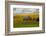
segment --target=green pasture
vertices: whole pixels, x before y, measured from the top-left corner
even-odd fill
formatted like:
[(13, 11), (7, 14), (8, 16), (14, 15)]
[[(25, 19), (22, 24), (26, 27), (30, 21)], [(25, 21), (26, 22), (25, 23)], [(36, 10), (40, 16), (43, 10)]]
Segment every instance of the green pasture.
[(27, 27), (38, 27), (39, 26), (39, 22), (35, 22), (27, 23), (20, 23), (16, 24), (14, 21), (14, 28), (18, 28)]

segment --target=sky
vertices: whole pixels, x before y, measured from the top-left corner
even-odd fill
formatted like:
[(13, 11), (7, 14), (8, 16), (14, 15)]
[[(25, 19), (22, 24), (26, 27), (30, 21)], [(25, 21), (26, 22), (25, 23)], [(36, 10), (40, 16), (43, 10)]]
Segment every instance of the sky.
[(33, 12), (39, 12), (39, 9), (33, 8), (27, 8), (29, 9), (25, 8), (13, 8), (13, 15), (18, 14), (23, 14), (21, 13), (25, 14), (28, 13), (29, 14)]

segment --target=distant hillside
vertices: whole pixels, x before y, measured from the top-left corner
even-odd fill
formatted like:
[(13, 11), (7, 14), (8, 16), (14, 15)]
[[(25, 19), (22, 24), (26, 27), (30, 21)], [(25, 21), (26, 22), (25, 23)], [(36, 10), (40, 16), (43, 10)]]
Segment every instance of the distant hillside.
[(29, 16), (33, 18), (37, 18), (39, 15), (39, 13), (37, 12), (32, 12), (34, 13), (26, 14), (15, 14), (15, 16)]

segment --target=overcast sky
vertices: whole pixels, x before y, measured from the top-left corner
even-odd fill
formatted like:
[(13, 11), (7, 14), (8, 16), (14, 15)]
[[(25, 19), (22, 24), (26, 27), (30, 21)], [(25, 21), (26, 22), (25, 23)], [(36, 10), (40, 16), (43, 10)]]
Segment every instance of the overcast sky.
[(28, 9), (23, 9), (25, 8), (21, 9), (23, 8), (14, 8), (13, 11), (14, 16), (15, 14), (26, 13), (38, 12), (39, 12), (39, 9), (32, 8)]

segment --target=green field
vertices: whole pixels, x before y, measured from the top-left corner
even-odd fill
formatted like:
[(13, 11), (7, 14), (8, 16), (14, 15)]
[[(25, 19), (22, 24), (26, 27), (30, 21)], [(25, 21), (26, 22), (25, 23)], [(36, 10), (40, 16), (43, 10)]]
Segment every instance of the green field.
[(39, 22), (35, 22), (25, 23), (18, 23), (17, 25), (15, 21), (14, 24), (14, 28), (18, 28), (27, 27), (39, 27)]

